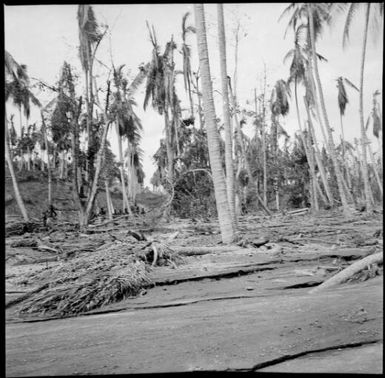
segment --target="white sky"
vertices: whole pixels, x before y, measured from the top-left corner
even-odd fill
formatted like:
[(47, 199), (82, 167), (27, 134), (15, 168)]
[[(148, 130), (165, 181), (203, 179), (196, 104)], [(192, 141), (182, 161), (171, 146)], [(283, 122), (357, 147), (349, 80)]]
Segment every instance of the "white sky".
[[(78, 44), (77, 5), (32, 5), (28, 6), (5, 6), (5, 47), (19, 63), (27, 65), (29, 75), (53, 84), (58, 80), (60, 68), (65, 60), (75, 67), (75, 71), (83, 78), (77, 51)], [(234, 76), (234, 30), (237, 18), (241, 20), (242, 32), (239, 45), (238, 72), (238, 98), (240, 105), (253, 110), (254, 105), (246, 105), (247, 100), (253, 101), (253, 88), (259, 88), (265, 62), (267, 69), (268, 83), (272, 87), (277, 79), (288, 79), (290, 63), (283, 65), (283, 58), (293, 46), (293, 35), (290, 31), (284, 39), (288, 17), (278, 22), (279, 17), (288, 4), (272, 3), (224, 4), (225, 14), (229, 76)], [(190, 10), (189, 24), (195, 25), (193, 4), (122, 4), (118, 5), (93, 5), (98, 22), (108, 24), (111, 31), (110, 36), (102, 41), (96, 57), (110, 66), (110, 45), (115, 66), (126, 64), (125, 69), (133, 78), (140, 63), (150, 61), (152, 48), (146, 26), (146, 20), (154, 25), (162, 52), (172, 33), (177, 44), (181, 43), (181, 22), (183, 14)], [(325, 31), (317, 46), (317, 52), (327, 58), (329, 62), (318, 64), (330, 122), (335, 131), (334, 136), (335, 142), (339, 142), (340, 128), (336, 81), (337, 76), (345, 76), (358, 87), (363, 33), (363, 12), (357, 12), (357, 19), (352, 26), (350, 45), (342, 50), (342, 33), (345, 17), (339, 17), (334, 26)], [(145, 184), (148, 185), (155, 168), (151, 159), (159, 144), (159, 140), (163, 135), (163, 119), (151, 109), (143, 110), (144, 84), (135, 96), (138, 104), (137, 113), (142, 121), (144, 129), (141, 146), (144, 151)], [(365, 70), (364, 95), (365, 121), (370, 112), (373, 92), (382, 88), (383, 50), (383, 24), (377, 33), (377, 42), (369, 37)], [(211, 71), (214, 88), (220, 91), (218, 46), (217, 41), (216, 4), (205, 4)], [(348, 88), (349, 101), (344, 120), (345, 137), (349, 142), (360, 136), (358, 94)], [(284, 127), (291, 136), (298, 129), (294, 101), (290, 113), (284, 121)], [(195, 34), (190, 34), (188, 40), (193, 54), (192, 71), (198, 70), (198, 64)], [(189, 108), (180, 76), (180, 82), (177, 88), (183, 107)], [(102, 79), (107, 70), (96, 62), (96, 72), (100, 74), (99, 85), (104, 84)], [(222, 118), (219, 94), (215, 94), (217, 116)], [(114, 130), (109, 134), (114, 152), (117, 156)], [(40, 121), (37, 109), (32, 114), (30, 122)], [(48, 101), (47, 94), (35, 92), (44, 103)], [(8, 115), (15, 113), (16, 127), (18, 123), (17, 111), (10, 106)], [(178, 70), (182, 68), (180, 56), (176, 61)], [(301, 107), (302, 115), (306, 117), (305, 110)]]

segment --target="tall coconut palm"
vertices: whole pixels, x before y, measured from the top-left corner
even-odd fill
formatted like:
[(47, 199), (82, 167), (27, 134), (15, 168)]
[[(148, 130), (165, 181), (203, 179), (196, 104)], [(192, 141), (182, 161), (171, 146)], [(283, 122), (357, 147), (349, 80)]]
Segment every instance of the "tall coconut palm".
[(322, 86), (318, 70), (318, 65), (316, 57), (316, 45), (315, 43), (316, 37), (321, 31), (322, 23), (328, 21), (329, 17), (329, 7), (326, 3), (324, 6), (316, 6), (311, 3), (307, 3), (306, 7), (308, 19), (311, 54), (311, 64), (314, 64), (314, 72), (317, 85), (320, 103), (328, 137), (329, 152), (331, 156), (336, 177), (338, 189), (344, 213), (347, 217), (351, 214), (346, 197), (343, 185), (343, 178), (341, 172), (339, 163), (337, 159), (335, 147), (332, 133), (332, 129), (330, 125), (326, 109)]
[[(299, 108), (298, 95), (298, 84), (303, 83), (306, 89), (308, 97), (310, 96), (310, 86), (307, 80), (307, 76), (306, 74), (308, 62), (307, 52), (305, 48), (301, 43), (301, 38), (304, 32), (306, 33), (306, 28), (301, 24), (295, 31), (295, 35), (294, 48), (287, 53), (284, 59), (284, 64), (290, 57), (292, 60), (290, 66), (290, 74), (287, 83), (290, 84), (294, 83), (294, 90), (298, 124), (300, 132), (300, 136), (305, 147), (305, 151), (309, 163), (314, 160), (308, 154), (312, 154), (313, 146), (308, 147), (303, 138), (303, 131)], [(324, 168), (322, 164), (322, 160), (316, 157), (318, 166), (321, 172), (321, 177), (327, 194), (329, 205), (333, 207), (333, 200), (328, 182), (324, 173)], [(316, 170), (309, 166), (309, 168), (314, 175)], [(324, 59), (321, 55), (317, 54), (319, 59)], [(317, 182), (315, 177), (312, 177), (314, 183)], [(316, 143), (316, 139), (312, 136), (312, 140)], [(305, 103), (306, 107), (310, 106)]]
[(223, 4), (217, 4), (218, 30), (218, 35), (220, 59), (221, 80), (222, 88), (223, 113), (225, 136), (225, 153), (226, 175), (226, 183), (229, 206), (231, 216), (234, 222), (234, 226), (236, 225), (235, 204), (234, 181), (234, 171), (232, 153), (233, 155), (232, 140), (232, 130), (230, 117), (229, 96), (228, 92), (227, 71), (226, 42), (224, 17)]
[(345, 167), (347, 178), (348, 184), (350, 181), (348, 165), (347, 161), (345, 159), (345, 141), (343, 123), (343, 117), (345, 113), (346, 107), (349, 101), (348, 98), (345, 86), (346, 83), (352, 88), (353, 88), (359, 92), (359, 90), (351, 81), (344, 77), (341, 76), (337, 78), (338, 100), (338, 105), (340, 113), (341, 136), (342, 154), (342, 160)]
[(111, 105), (110, 115), (113, 117), (115, 123), (117, 136), (118, 140), (119, 162), (120, 163), (119, 167), (121, 184), (122, 188), (122, 208), (124, 214), (125, 210), (131, 214), (130, 206), (128, 202), (127, 193), (125, 185), (124, 166), (122, 143), (122, 139), (128, 131), (127, 128), (127, 121), (126, 113), (123, 109), (124, 105), (124, 99), (122, 93), (123, 78), (121, 72), (124, 65), (120, 65), (116, 70), (114, 67), (114, 83), (116, 90), (113, 94), (114, 99)]
[[(276, 165), (278, 161), (278, 139), (279, 117), (288, 115), (289, 109), (289, 104), (288, 97), (290, 94), (290, 90), (286, 82), (281, 79), (276, 82), (271, 94), (270, 102), (271, 116), (272, 123), (271, 126), (271, 133), (272, 137), (271, 146), (275, 163)], [(276, 199), (276, 205), (278, 211), (279, 209), (279, 198), (278, 175), (277, 171), (274, 180), (274, 188)]]
[[(317, 55), (315, 41), (321, 35), (324, 25), (330, 21), (330, 3), (291, 3), (285, 10), (281, 16), (292, 13), (287, 29), (292, 26), (295, 31), (299, 24), (305, 25), (307, 30), (306, 37), (307, 41), (307, 45), (310, 51), (308, 69), (309, 82), (311, 86), (316, 105), (316, 109), (318, 118), (329, 153), (332, 159), (334, 169), (337, 181), (337, 186), (345, 215), (350, 215), (350, 212), (344, 189), (343, 180), (338, 160), (336, 155), (332, 131), (328, 118), (320, 79), (318, 69)], [(326, 137), (323, 125), (325, 125), (326, 131), (328, 136)], [(313, 77), (313, 73), (315, 77), (315, 83)]]
[(223, 243), (231, 243), (234, 239), (235, 234), (227, 197), (226, 185), (220, 153), (219, 135), (216, 124), (216, 119), (210, 70), (207, 42), (205, 17), (203, 4), (194, 4), (195, 20), (197, 31), (197, 44), (202, 81), (202, 89), (204, 110), (207, 133), (210, 162), (214, 186), (216, 203), (221, 233)]
[[(383, 17), (383, 3), (352, 3), (348, 4), (342, 5), (342, 9), (346, 9), (348, 5), (343, 37), (343, 46), (346, 46), (349, 39), (349, 34), (353, 19), (359, 7), (364, 7), (365, 11), (365, 22), (362, 46), (360, 73), (360, 86), (359, 109), (362, 145), (362, 166), (365, 196), (366, 211), (371, 212), (373, 208), (370, 198), (370, 188), (368, 170), (367, 153), (367, 149), (366, 147), (368, 142), (366, 138), (365, 127), (363, 103), (364, 70), (365, 66), (366, 50), (371, 11), (372, 6), (374, 10), (371, 14), (375, 17), (374, 20), (378, 21), (377, 17)], [(376, 22), (376, 26), (378, 27), (380, 23)]]
[(156, 37), (154, 27), (151, 30), (147, 22), (151, 42), (153, 46), (152, 58), (148, 72), (147, 77), (145, 95), (143, 107), (145, 111), (150, 100), (153, 108), (160, 114), (164, 116), (166, 140), (168, 167), (167, 177), (171, 185), (174, 177), (174, 161), (172, 121), (173, 114), (175, 117), (176, 109), (172, 106), (177, 104), (175, 88), (175, 65), (173, 57), (173, 52), (176, 46), (172, 38), (167, 44), (163, 56), (160, 52), (160, 49)]
[[(11, 55), (5, 50), (5, 102), (12, 99), (16, 106), (23, 107), (25, 114), (29, 116), (30, 108), (30, 100), (36, 105), (40, 106), (40, 102), (36, 98), (29, 89), (29, 79), (26, 70), (26, 66), (18, 64)], [(5, 107), (5, 155), (11, 176), (16, 199), (18, 206), (25, 221), (29, 221), (29, 219), (19, 188), (14, 169), (10, 151), (8, 132), (8, 122)]]
[(85, 88), (86, 92), (85, 98), (87, 117), (86, 116), (87, 128), (87, 140), (88, 158), (86, 164), (86, 179), (88, 182), (90, 172), (92, 177), (93, 163), (93, 155), (91, 152), (93, 147), (94, 137), (93, 139), (92, 121), (93, 115), (94, 95), (93, 90), (94, 86), (93, 69), (93, 65), (97, 49), (105, 33), (101, 32), (92, 7), (86, 4), (78, 5), (78, 10), (77, 14), (79, 34), (79, 55), (81, 63), (85, 76)]

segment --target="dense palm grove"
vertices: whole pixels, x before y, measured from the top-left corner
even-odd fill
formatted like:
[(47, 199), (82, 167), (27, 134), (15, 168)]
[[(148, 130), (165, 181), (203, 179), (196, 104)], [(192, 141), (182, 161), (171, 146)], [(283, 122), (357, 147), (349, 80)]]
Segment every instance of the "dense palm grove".
[[(235, 236), (237, 214), (260, 210), (267, 214), (292, 208), (310, 207), (311, 211), (340, 207), (348, 217), (354, 207), (370, 213), (382, 200), (382, 151), (370, 143), (368, 136), (372, 133), (380, 146), (382, 134), (382, 116), (380, 106), (380, 92), (364, 93), (364, 77), (366, 42), (370, 31), (370, 15), (383, 15), (383, 4), (355, 3), (332, 4), (326, 3), (292, 3), (283, 13), (280, 22), (287, 22), (287, 38), (293, 38), (293, 48), (282, 58), (288, 66), (288, 75), (267, 87), (266, 70), (260, 92), (256, 90), (245, 106), (237, 103), (236, 78), (229, 77), (226, 64), (226, 38), (223, 6), (218, 3), (218, 46), (221, 58), (221, 88), (223, 107), (215, 113), (210, 68), (208, 60), (205, 16), (203, 5), (195, 5), (195, 22), (187, 12), (181, 20), (182, 28), (163, 47), (158, 44), (155, 26), (147, 24), (150, 43), (151, 60), (139, 67), (134, 80), (129, 80), (122, 65), (106, 67), (106, 83), (97, 82), (94, 72), (99, 46), (106, 34), (108, 27), (99, 24), (90, 5), (78, 5), (79, 51), (83, 78), (76, 77), (70, 64), (63, 62), (58, 83), (51, 84), (29, 78), (26, 67), (5, 51), (5, 68), (6, 76), (5, 99), (15, 105), (20, 114), (6, 114), (6, 160), (13, 182), (16, 200), (26, 222), (29, 218), (18, 190), (16, 172), (40, 170), (48, 177), (48, 186), (57, 178), (71, 181), (73, 197), (79, 211), (79, 225), (86, 227), (95, 209), (95, 199), (98, 192), (105, 192), (108, 214), (111, 219), (116, 210), (131, 214), (138, 191), (142, 190), (144, 175), (142, 164), (141, 134), (143, 126), (135, 111), (136, 106), (151, 107), (163, 117), (165, 134), (154, 157), (157, 168), (151, 180), (152, 185), (168, 193), (169, 199), (164, 207), (164, 216), (176, 215), (181, 217), (218, 216), (224, 242), (231, 242)], [(343, 76), (337, 78), (335, 97), (340, 110), (341, 136), (334, 135), (325, 105), (322, 82), (317, 65), (326, 58), (317, 53), (317, 40), (333, 17), (345, 17), (344, 42), (348, 43), (350, 23), (358, 6), (365, 7), (366, 23), (363, 32), (362, 61), (357, 67), (360, 72), (360, 83), (355, 84)], [(343, 123), (350, 96), (359, 96), (361, 136), (353, 145), (345, 140)], [(299, 130), (292, 137), (284, 130), (282, 121), (289, 112), (296, 112)], [(117, 183), (121, 186), (122, 208), (118, 210), (111, 200), (110, 188)], [(37, 86), (52, 98), (44, 107), (32, 92)], [(188, 103), (183, 103), (178, 96), (176, 82), (182, 79)], [(33, 124), (29, 122), (31, 106), (40, 108), (41, 119)], [(135, 94), (142, 84), (145, 89), (144, 104), (136, 104)], [(109, 139), (110, 133), (116, 133), (118, 144), (117, 155), (112, 151)], [(192, 55), (197, 40), (199, 67), (192, 67)], [(369, 101), (373, 104), (369, 115), (363, 115), (363, 104)], [(253, 124), (254, 132), (251, 137), (242, 130), (246, 124)], [(183, 67), (176, 66), (175, 53), (182, 53)], [(47, 208), (55, 204), (50, 189)], [(15, 122), (20, 122), (21, 136), (15, 132)], [(299, 103), (305, 104), (306, 114), (300, 114)], [(299, 99), (298, 92), (300, 87), (305, 90), (305, 96)], [(321, 130), (322, 139), (317, 141), (316, 130)], [(80, 90), (81, 78), (85, 84), (85, 91)], [(288, 103), (296, 104), (293, 110)]]

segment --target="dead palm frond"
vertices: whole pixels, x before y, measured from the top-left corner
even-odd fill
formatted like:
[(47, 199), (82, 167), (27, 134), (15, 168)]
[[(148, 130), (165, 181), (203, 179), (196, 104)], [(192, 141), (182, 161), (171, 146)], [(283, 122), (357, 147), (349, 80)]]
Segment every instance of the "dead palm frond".
[(346, 107), (349, 101), (344, 83), (346, 83), (351, 87), (358, 91), (359, 91), (357, 87), (349, 80), (348, 79), (341, 76), (337, 78), (338, 98), (338, 104), (341, 116), (342, 115), (344, 115)]

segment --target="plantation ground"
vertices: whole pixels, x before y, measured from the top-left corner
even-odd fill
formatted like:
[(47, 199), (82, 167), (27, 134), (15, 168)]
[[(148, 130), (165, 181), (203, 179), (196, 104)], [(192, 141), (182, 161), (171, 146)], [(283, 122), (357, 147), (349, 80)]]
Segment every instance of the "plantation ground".
[[(182, 260), (170, 265), (148, 266), (148, 277), (151, 282), (135, 296), (66, 318), (50, 313), (18, 313), (25, 301), (6, 307), (6, 376), (102, 374), (216, 370), (249, 371), (372, 373), (382, 373), (383, 328), (383, 278), (382, 265), (363, 272), (350, 282), (316, 294), (308, 293), (311, 289), (356, 260), (383, 250), (382, 231), (382, 209), (371, 218), (357, 213), (349, 220), (345, 220), (338, 211), (324, 211), (317, 218), (308, 214), (264, 216), (257, 214), (240, 217), (238, 243), (229, 247), (221, 246), (218, 223), (200, 220), (174, 219), (167, 223), (159, 221), (152, 213), (132, 219), (118, 219), (114, 223), (94, 225), (87, 234), (72, 230), (69, 224), (57, 224), (49, 231), (12, 236), (6, 238), (6, 298), (8, 305), (17, 298), (43, 285), (49, 274), (78, 261), (107, 261), (126, 250), (127, 258), (140, 242), (127, 236), (127, 230), (142, 232), (148, 239), (166, 243)], [(36, 242), (35, 247), (15, 247), (22, 242)]]

